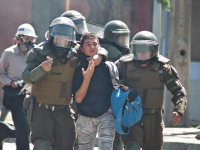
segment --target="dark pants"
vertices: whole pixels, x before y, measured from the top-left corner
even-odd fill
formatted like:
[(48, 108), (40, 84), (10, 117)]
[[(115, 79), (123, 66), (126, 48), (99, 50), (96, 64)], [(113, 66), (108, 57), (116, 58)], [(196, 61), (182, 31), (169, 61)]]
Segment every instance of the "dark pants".
[(75, 123), (74, 121), (69, 114), (65, 107), (61, 110), (56, 110), (54, 111), (48, 110), (44, 108), (35, 106), (34, 110), (34, 114), (31, 123), (30, 123), (32, 131), (31, 140), (33, 144), (39, 140), (50, 143), (50, 147), (53, 149), (58, 150), (72, 150), (73, 148), (74, 143), (75, 139)]
[(125, 146), (128, 143), (134, 143), (140, 147), (144, 148), (142, 149), (145, 150), (161, 150), (161, 149), (163, 142), (163, 133), (162, 135), (163, 127), (162, 117), (162, 113), (161, 111), (156, 113), (147, 115), (143, 115), (141, 121), (132, 126), (128, 135), (121, 135), (122, 140)]
[(4, 121), (9, 111), (10, 110), (8, 110), (3, 106), (1, 110), (1, 112), (0, 121)]
[(17, 150), (29, 150), (29, 138), (30, 130), (29, 125), (26, 114), (25, 109), (22, 107), (18, 107), (20, 108), (12, 109), (11, 108), (12, 117), (16, 130), (16, 144)]

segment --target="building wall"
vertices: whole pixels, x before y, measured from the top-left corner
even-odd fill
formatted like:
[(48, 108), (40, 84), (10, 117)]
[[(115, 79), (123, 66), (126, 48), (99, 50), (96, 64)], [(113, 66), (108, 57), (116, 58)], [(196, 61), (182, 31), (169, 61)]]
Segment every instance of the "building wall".
[(190, 74), (190, 107), (189, 105), (190, 118), (191, 122), (195, 124), (195, 122), (200, 122), (200, 116), (199, 118), (200, 108), (199, 110), (200, 102), (200, 61), (200, 8), (199, 10), (200, 5), (200, 1), (198, 0), (192, 0), (192, 4), (191, 27), (191, 55)]
[[(31, 0), (2, 0), (0, 4), (0, 18), (1, 22), (0, 29), (1, 36), (0, 37), (0, 55), (2, 54), (3, 50), (11, 46), (12, 44), (13, 37), (14, 37), (18, 27), (22, 24), (25, 23), (30, 23), (31, 21)], [(2, 100), (3, 96), (3, 94), (2, 85), (0, 81), (0, 100)]]
[[(118, 7), (117, 2), (113, 3), (116, 5), (112, 6), (115, 8), (110, 8), (115, 11), (117, 12), (113, 12), (112, 19), (111, 17), (110, 21), (116, 19), (120, 20), (126, 23), (131, 32), (131, 38), (138, 32), (144, 30), (150, 30), (151, 32), (152, 14), (152, 0), (130, 0), (124, 3), (123, 1), (123, 10), (123, 14), (121, 15), (117, 14)], [(85, 16), (87, 21), (90, 21), (88, 18), (91, 10), (88, 3), (88, 0), (71, 0), (70, 3), (70, 9), (73, 10), (79, 11), (83, 16)], [(103, 23), (100, 25), (104, 25), (107, 23)], [(85, 5), (80, 5), (80, 4), (84, 4)], [(124, 0), (120, 0), (118, 1), (122, 1)]]

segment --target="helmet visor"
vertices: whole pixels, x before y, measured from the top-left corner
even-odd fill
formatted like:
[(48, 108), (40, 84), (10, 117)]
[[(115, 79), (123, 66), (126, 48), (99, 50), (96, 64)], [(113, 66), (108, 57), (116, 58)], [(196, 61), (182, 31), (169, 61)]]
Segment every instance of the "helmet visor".
[(72, 20), (74, 23), (77, 29), (78, 34), (83, 34), (84, 32), (88, 32), (88, 30), (85, 19), (80, 18), (82, 19), (78, 18), (79, 19), (75, 18), (77, 19), (72, 19)]
[(146, 42), (148, 41), (142, 42), (143, 41), (135, 42), (136, 41), (132, 42), (131, 43), (130, 51), (133, 55), (134, 53), (134, 59), (137, 60), (142, 60), (142, 61), (150, 59), (154, 57), (157, 53), (157, 46), (158, 46), (157, 42), (153, 41), (149, 42), (150, 41)]
[(113, 41), (118, 45), (124, 48), (129, 48), (130, 38), (130, 33), (115, 33), (114, 38), (114, 40)]
[(55, 35), (53, 39), (53, 42), (55, 46), (63, 48), (69, 48), (71, 44), (71, 41), (70, 41), (68, 36), (59, 35)]
[(74, 28), (70, 26), (66, 25), (59, 25), (61, 24), (53, 26), (50, 34), (53, 38), (54, 37), (59, 35), (64, 36), (69, 38), (66, 38), (70, 41), (74, 41), (75, 43), (76, 39), (76, 32)]

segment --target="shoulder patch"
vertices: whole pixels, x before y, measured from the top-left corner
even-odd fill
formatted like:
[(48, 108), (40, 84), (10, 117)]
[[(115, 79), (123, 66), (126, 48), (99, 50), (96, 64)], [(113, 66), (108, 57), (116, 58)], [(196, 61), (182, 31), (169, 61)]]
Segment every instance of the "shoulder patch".
[(48, 42), (45, 42), (38, 45), (38, 51), (40, 55), (45, 56), (49, 55), (52, 51), (51, 52), (51, 48)]
[(161, 55), (160, 54), (157, 58), (158, 61), (163, 63), (167, 63), (171, 61), (167, 58)]
[(39, 53), (37, 49), (34, 48), (30, 50), (27, 55), (26, 62), (26, 63), (30, 63), (32, 61), (36, 59)]

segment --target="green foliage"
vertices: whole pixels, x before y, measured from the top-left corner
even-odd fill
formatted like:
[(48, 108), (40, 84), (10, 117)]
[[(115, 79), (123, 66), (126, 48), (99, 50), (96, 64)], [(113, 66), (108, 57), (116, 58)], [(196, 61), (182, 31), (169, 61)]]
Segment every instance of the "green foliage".
[(170, 0), (156, 0), (158, 4), (160, 3), (162, 7), (163, 10), (165, 7), (168, 12), (170, 8)]

